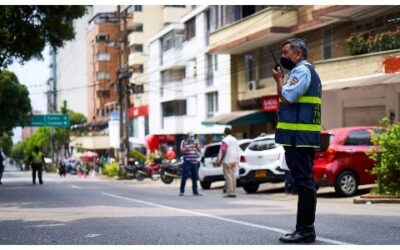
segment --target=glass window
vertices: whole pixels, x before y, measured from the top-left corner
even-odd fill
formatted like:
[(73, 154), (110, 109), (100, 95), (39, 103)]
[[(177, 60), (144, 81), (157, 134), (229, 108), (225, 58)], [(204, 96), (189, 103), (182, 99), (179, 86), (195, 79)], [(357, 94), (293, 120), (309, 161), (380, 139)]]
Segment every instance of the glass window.
[(214, 158), (218, 156), (220, 148), (220, 145), (214, 145), (212, 146), (208, 146), (205, 151), (204, 154), (204, 158)]
[(109, 35), (107, 34), (98, 34), (100, 35), (96, 35), (96, 42), (108, 42), (109, 40)]
[(129, 48), (129, 53), (139, 52), (143, 52), (143, 44), (132, 44)]
[(323, 59), (328, 59), (332, 58), (332, 30), (331, 26), (327, 26), (322, 29), (323, 35)]
[(250, 143), (251, 142), (249, 142), (245, 143), (239, 144), (239, 147), (243, 150), (241, 151), (245, 151), (245, 150)]
[(271, 139), (258, 140), (254, 141), (249, 144), (248, 149), (254, 151), (261, 151), (273, 149), (277, 147), (276, 143), (275, 143), (274, 139), (270, 138)]
[(110, 54), (106, 53), (97, 53), (96, 56), (96, 61), (109, 61), (110, 59)]
[(196, 19), (195, 17), (185, 23), (185, 39), (186, 41), (190, 40), (195, 37), (196, 29), (195, 23)]
[(213, 117), (216, 112), (218, 112), (218, 92), (211, 92), (206, 94), (207, 102), (207, 117)]
[(134, 32), (143, 32), (143, 24), (137, 24), (133, 30), (131, 31)]
[(171, 101), (162, 103), (162, 113), (163, 117), (174, 116), (181, 116), (186, 115), (186, 100), (173, 100), (175, 101)]
[(245, 62), (245, 70), (246, 80), (247, 82), (256, 80), (255, 79), (255, 59), (253, 54), (247, 54), (244, 56)]
[(110, 78), (110, 72), (104, 71), (99, 71), (97, 72), (96, 73), (96, 80), (109, 80)]
[(369, 131), (365, 130), (358, 130), (350, 132), (345, 142), (345, 145), (361, 146), (365, 146), (372, 145), (372, 144)]

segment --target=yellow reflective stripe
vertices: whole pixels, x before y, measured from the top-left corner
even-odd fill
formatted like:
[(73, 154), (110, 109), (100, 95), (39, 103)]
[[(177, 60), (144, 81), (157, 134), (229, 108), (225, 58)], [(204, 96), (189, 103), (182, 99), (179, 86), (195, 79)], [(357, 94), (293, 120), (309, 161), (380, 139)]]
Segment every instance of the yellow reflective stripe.
[(304, 103), (317, 104), (321, 104), (321, 98), (317, 97), (307, 96), (303, 96), (299, 98), (296, 102), (297, 103)]
[(321, 125), (317, 124), (309, 124), (295, 123), (291, 123), (279, 122), (277, 126), (277, 129), (295, 130), (300, 131), (320, 131), (321, 127)]

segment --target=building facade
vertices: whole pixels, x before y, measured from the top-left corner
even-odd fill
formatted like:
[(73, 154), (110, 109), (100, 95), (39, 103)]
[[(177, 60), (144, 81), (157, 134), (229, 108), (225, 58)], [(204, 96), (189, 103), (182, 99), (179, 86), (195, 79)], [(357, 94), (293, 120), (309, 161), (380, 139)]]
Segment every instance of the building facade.
[[(395, 31), (399, 25), (399, 9), (392, 6), (242, 6), (210, 6), (211, 29), (210, 42), (210, 54), (230, 54), (232, 67), (231, 83), (237, 90), (236, 99), (233, 103), (233, 110), (253, 112), (250, 116), (246, 114), (248, 123), (233, 127), (233, 132), (240, 135), (245, 134), (252, 138), (262, 132), (273, 133), (276, 127), (276, 116), (277, 108), (276, 85), (272, 77), (272, 69), (275, 64), (272, 52), (279, 61), (281, 44), (286, 39), (296, 37), (305, 39), (309, 48), (309, 60), (315, 67), (321, 78), (323, 86), (322, 117), (322, 124), (325, 129), (345, 126), (362, 125), (377, 125), (381, 117), (391, 115), (397, 122), (399, 113), (399, 95), (398, 78), (395, 72), (399, 72), (399, 51), (395, 50), (367, 54), (359, 56), (351, 56), (347, 41), (354, 32), (365, 32), (377, 36), (389, 31)], [(211, 121), (222, 122), (224, 117), (216, 117)], [(253, 117), (261, 109), (263, 117)], [(384, 68), (391, 68), (391, 74)]]
[(209, 37), (208, 6), (199, 6), (181, 18), (180, 22), (167, 26), (149, 40), (149, 54), (150, 58), (149, 69), (150, 73), (149, 88), (150, 134), (159, 135), (160, 138), (167, 138), (178, 143), (184, 134), (191, 131), (198, 135), (202, 144), (219, 139), (224, 127), (217, 125), (201, 124), (205, 119), (221, 114), (225, 114), (231, 112), (230, 59), (229, 55), (208, 55)]

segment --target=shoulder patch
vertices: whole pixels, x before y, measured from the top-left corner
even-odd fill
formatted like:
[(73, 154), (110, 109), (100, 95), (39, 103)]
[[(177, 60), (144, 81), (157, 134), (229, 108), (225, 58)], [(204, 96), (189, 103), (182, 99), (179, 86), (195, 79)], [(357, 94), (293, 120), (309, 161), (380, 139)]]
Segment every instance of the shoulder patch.
[(296, 83), (297, 85), (298, 79), (298, 78), (294, 76), (292, 76), (289, 80), (291, 86), (295, 85)]

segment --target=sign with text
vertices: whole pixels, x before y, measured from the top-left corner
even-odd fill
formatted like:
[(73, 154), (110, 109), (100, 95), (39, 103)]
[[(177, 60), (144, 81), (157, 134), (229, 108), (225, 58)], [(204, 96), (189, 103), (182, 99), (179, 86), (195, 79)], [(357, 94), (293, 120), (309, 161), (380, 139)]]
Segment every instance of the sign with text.
[(48, 114), (44, 115), (32, 115), (31, 124), (28, 126), (35, 127), (70, 127), (70, 119), (68, 114)]
[(263, 96), (262, 99), (262, 110), (265, 112), (275, 112), (279, 110), (279, 97), (276, 95), (272, 95), (270, 96)]

